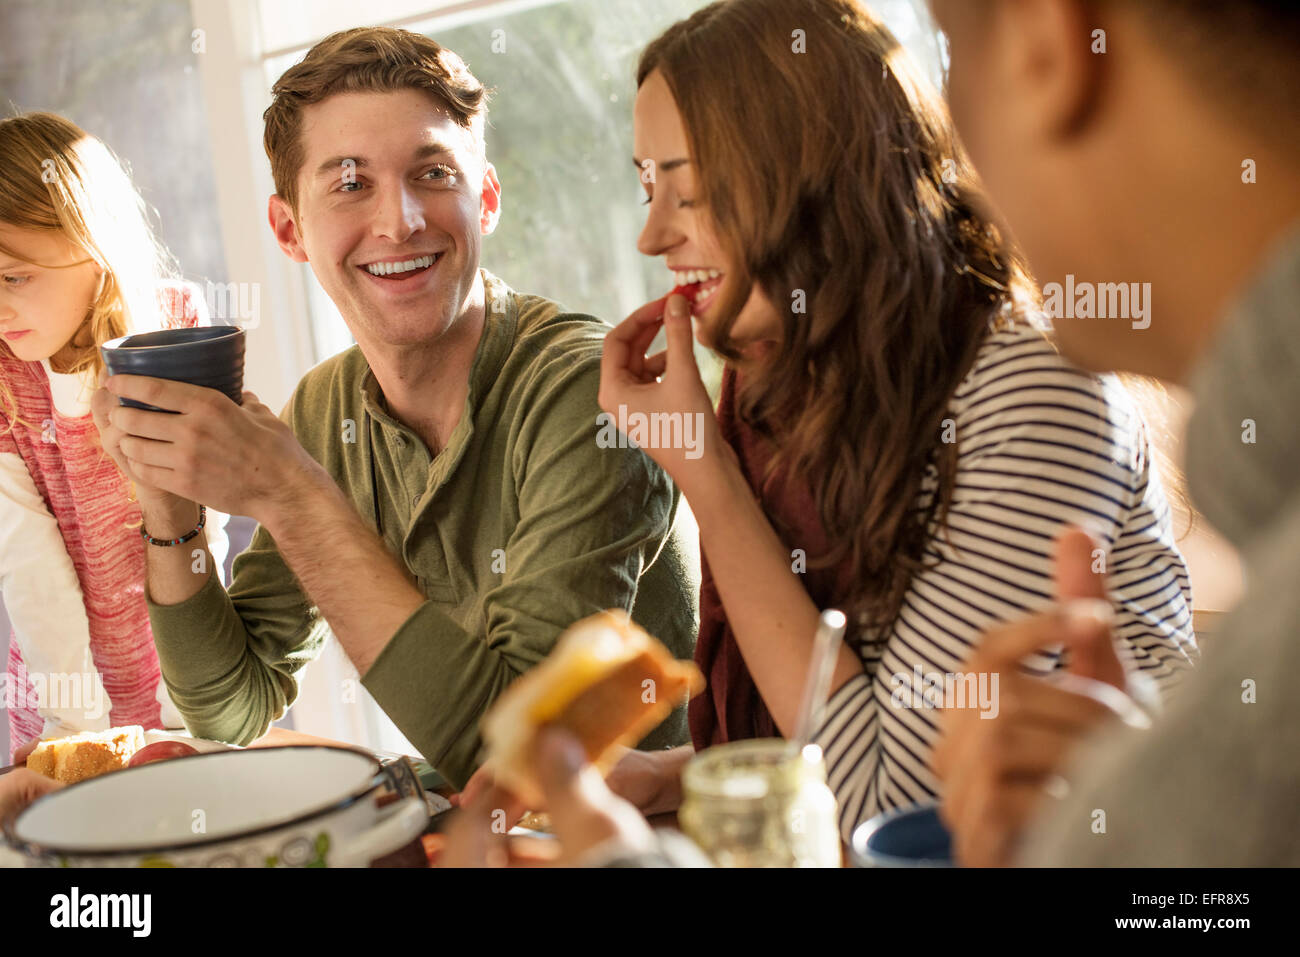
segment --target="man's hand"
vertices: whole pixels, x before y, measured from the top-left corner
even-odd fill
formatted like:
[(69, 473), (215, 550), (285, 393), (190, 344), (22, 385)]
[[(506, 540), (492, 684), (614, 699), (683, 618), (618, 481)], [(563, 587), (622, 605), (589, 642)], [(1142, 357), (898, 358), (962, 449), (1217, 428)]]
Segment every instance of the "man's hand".
[[(643, 751), (620, 746), (618, 757), (604, 780), (611, 792), (629, 802), (646, 816), (676, 811), (681, 801), (681, 768), (694, 752), (689, 746), (663, 751)], [(473, 774), (461, 792), (450, 797), (452, 805), (463, 807), (472, 804), (496, 784), (490, 765), (485, 764)], [(507, 827), (513, 827), (527, 811), (546, 811), (545, 807), (527, 808), (512, 798), (503, 805)]]
[(616, 795), (630, 802), (645, 815), (653, 815), (677, 811), (682, 799), (681, 774), (684, 765), (694, 753), (692, 748), (685, 746), (669, 750), (643, 751), (622, 747), (622, 753), (606, 777), (607, 786)]
[[(1140, 710), (1125, 692), (1125, 673), (1114, 647), (1103, 577), (1091, 571), (1094, 543), (1087, 534), (1072, 528), (1058, 540), (1056, 556), (1057, 595), (1061, 603), (1057, 610), (989, 631), (966, 666), (968, 672), (999, 675), (998, 711), (990, 720), (977, 709), (946, 709), (941, 716), (942, 736), (933, 753), (935, 772), (945, 784), (941, 815), (952, 832), (956, 859), (965, 866), (999, 866), (1010, 862), (1016, 842), (1079, 741), (1109, 717), (1117, 716), (1134, 725), (1142, 720)], [(1069, 673), (1057, 682), (1026, 676), (1017, 666), (1022, 659), (1043, 647), (1063, 643), (1069, 652)]]
[[(138, 492), (154, 498), (159, 493), (208, 506), (224, 513), (250, 516), (265, 524), (273, 511), (293, 499), (293, 489), (319, 465), (302, 449), (292, 431), (252, 393), (244, 393), (241, 407), (216, 390), (168, 380), (120, 374), (106, 379), (106, 388), (97, 393), (93, 405), (106, 450), (137, 485)], [(177, 412), (173, 414), (129, 408), (115, 404), (118, 396)]]
[[(635, 807), (612, 793), (595, 767), (588, 763), (582, 745), (569, 733), (551, 728), (536, 736), (536, 766), (545, 801), (561, 851), (554, 864), (572, 866), (597, 845), (616, 837), (630, 850), (650, 848), (653, 840), (649, 826)], [(462, 807), (457, 821), (451, 829), (441, 863), (447, 866), (504, 866), (509, 863), (503, 824), (518, 801), (495, 785), (482, 788), (468, 799), (462, 794)]]
[(19, 768), (0, 777), (0, 821), (5, 821), (11, 814), (16, 814), (37, 798), (63, 787), (62, 783), (25, 768)]

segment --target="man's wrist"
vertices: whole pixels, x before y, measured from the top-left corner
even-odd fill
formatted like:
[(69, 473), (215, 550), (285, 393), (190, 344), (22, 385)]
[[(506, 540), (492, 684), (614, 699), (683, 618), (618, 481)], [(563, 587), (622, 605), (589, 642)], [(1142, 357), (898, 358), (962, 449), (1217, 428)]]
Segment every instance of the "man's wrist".
[(256, 507), (252, 516), (278, 541), (295, 526), (300, 525), (303, 514), (318, 515), (320, 511), (340, 506), (351, 511), (351, 507), (329, 475), (313, 461), (311, 467), (295, 470), (279, 488), (278, 492)]
[(681, 777), (684, 765), (694, 754), (693, 748), (686, 746), (653, 753), (654, 771), (657, 787), (643, 811), (646, 815), (661, 814), (674, 812), (681, 806), (683, 795)]
[(141, 513), (143, 529), (150, 537), (157, 539), (169, 539), (178, 538), (192, 531), (198, 524), (200, 511), (198, 504), (188, 500), (172, 497), (167, 500), (141, 503)]

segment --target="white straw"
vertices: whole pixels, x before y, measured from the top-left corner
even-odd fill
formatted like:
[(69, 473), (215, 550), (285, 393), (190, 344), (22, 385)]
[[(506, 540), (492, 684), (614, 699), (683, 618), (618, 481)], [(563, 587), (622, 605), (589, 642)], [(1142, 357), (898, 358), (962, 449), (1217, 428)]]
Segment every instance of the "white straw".
[(808, 743), (811, 735), (825, 708), (829, 696), (830, 684), (840, 642), (846, 630), (847, 620), (843, 612), (833, 609), (822, 611), (816, 633), (812, 658), (805, 685), (794, 741), (800, 751)]

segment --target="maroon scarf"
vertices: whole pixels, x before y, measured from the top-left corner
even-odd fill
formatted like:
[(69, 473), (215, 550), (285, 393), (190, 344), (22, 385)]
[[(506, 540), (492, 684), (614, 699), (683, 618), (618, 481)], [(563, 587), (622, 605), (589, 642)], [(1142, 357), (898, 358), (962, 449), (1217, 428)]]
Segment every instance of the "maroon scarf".
[[(701, 558), (700, 626), (694, 658), (708, 682), (704, 691), (690, 700), (688, 712), (692, 740), (696, 750), (735, 740), (781, 736), (754, 683), (729, 624), (702, 549)], [(773, 452), (769, 443), (737, 418), (735, 406), (738, 378), (733, 367), (724, 368), (717, 415), (722, 436), (736, 452), (743, 474), (788, 552), (801, 548), (806, 555), (806, 570), (801, 576), (805, 589), (818, 608), (834, 607), (837, 599), (847, 593), (832, 569), (812, 569), (812, 561), (828, 551), (827, 539), (808, 487), (800, 482), (786, 482), (780, 473), (759, 484)]]

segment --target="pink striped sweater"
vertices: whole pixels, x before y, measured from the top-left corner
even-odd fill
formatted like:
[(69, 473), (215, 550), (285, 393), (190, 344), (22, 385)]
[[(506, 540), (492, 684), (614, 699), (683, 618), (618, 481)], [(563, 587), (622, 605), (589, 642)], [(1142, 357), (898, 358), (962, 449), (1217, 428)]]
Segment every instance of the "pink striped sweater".
[[(6, 602), (36, 609), (25, 615), (9, 607), (15, 626), (8, 648), (8, 686), (4, 703), (8, 706), (10, 751), (51, 727), (38, 709), (59, 683), (82, 682), (80, 692), (61, 692), (75, 707), (64, 707), (57, 718), (62, 732), (132, 724), (152, 728), (162, 726), (161, 700), (173, 726), (178, 722), (165, 692), (159, 693), (160, 672), (144, 598), (145, 563), (138, 505), (129, 498), (128, 482), (102, 448), (91, 414), (67, 415), (55, 404), (45, 364), (19, 360), (0, 342), (0, 374), (14, 396), (20, 421), (12, 429), (0, 410), (0, 457), (16, 469), (14, 455), (21, 459), (44, 505), (56, 522), (77, 580), (61, 578), (62, 556), (28, 558), (50, 555), (32, 543), (5, 541), (4, 569), (21, 568), (16, 562), (45, 561), (51, 567), (33, 581), (35, 569), (25, 567), (20, 594), (6, 584)], [(207, 313), (192, 286), (166, 284), (159, 293), (167, 326), (196, 325)], [(68, 646), (85, 637), (84, 625), (41, 617), (39, 603), (70, 602), (71, 616), (79, 619), (71, 593), (78, 584), (84, 606), (93, 665), (81, 666)], [(19, 640), (33, 655), (42, 641), (40, 660), (71, 665), (68, 673), (28, 675)], [(95, 714), (89, 679), (97, 671), (112, 708), (103, 716)], [(45, 622), (36, 634), (20, 634), (26, 623)], [(32, 501), (26, 507), (37, 511), (40, 504)], [(21, 503), (5, 502), (6, 507), (21, 508)]]

